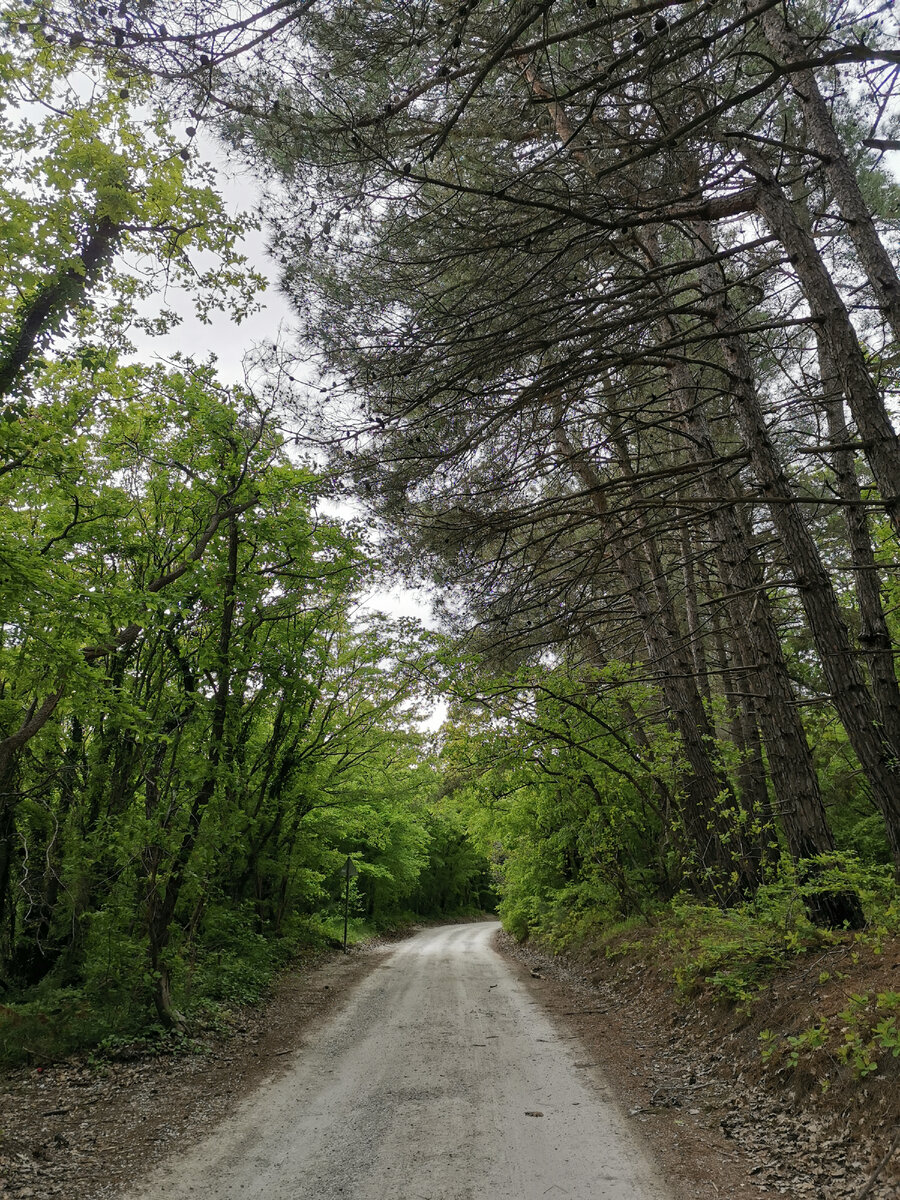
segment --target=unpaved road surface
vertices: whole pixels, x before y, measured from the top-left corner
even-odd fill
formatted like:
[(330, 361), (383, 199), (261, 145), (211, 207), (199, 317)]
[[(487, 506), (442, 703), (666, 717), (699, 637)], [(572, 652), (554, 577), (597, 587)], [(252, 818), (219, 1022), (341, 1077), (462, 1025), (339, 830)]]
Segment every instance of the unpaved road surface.
[(581, 1062), (576, 1047), (557, 1033), (490, 944), (499, 926), (484, 922), (429, 929), (404, 942), (352, 992), (343, 1008), (293, 1058), (289, 1070), (254, 1093), (202, 1143), (154, 1173), (130, 1200), (481, 1200), (669, 1200), (669, 1195), (591, 1064)]

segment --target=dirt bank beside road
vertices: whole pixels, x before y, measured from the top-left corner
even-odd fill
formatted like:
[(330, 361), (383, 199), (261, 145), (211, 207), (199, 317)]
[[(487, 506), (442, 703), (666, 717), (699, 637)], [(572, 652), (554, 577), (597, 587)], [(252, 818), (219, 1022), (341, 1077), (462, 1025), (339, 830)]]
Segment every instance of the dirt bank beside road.
[[(679, 997), (668, 965), (628, 956), (608, 956), (587, 946), (574, 958), (556, 957), (501, 934), (499, 946), (552, 1017), (585, 1047), (585, 1057), (596, 1061), (614, 1083), (619, 1100), (664, 1165), (665, 1178), (683, 1200), (749, 1200), (780, 1196), (803, 1200), (896, 1200), (900, 1193), (900, 1141), (897, 1137), (897, 1060), (887, 1056), (883, 1073), (863, 1080), (853, 1079), (849, 1068), (842, 1071), (845, 1080), (825, 1093), (809, 1069), (764, 1071), (758, 1032), (768, 1026), (784, 1037), (815, 1024), (822, 1012), (839, 1011), (851, 994), (896, 988), (900, 961), (894, 939), (877, 954), (859, 952), (849, 943), (773, 977), (749, 1012), (706, 996)], [(813, 983), (827, 966), (840, 994), (828, 995)]]

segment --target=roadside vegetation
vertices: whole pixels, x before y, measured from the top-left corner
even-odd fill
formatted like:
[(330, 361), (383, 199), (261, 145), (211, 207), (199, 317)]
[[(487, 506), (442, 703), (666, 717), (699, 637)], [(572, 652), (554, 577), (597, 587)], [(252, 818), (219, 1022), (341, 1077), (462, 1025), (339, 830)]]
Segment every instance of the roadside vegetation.
[(141, 361), (131, 343), (136, 333), (156, 335), (161, 357), (176, 316), (159, 302), (175, 292), (202, 313), (226, 307), (236, 323), (253, 307), (263, 281), (238, 250), (250, 218), (228, 213), (210, 168), (187, 155), (151, 90), (12, 28), (0, 63), (3, 75), (2, 262), (0, 385), (5, 405), (0, 437), (0, 1059), (40, 1063), (79, 1049), (146, 1034), (188, 1036), (230, 1007), (256, 999), (299, 948), (340, 943), (345, 896), (342, 869), (350, 856), (358, 872), (350, 885), (350, 941), (419, 915), (478, 911), (492, 899), (485, 863), (470, 849), (458, 819), (429, 809), (434, 780), (419, 722), (422, 665), (433, 652), (421, 627), (359, 610), (359, 595), (372, 586), (376, 564), (360, 523), (324, 515), (332, 484), (322, 468), (292, 451), (275, 392), (222, 382), (211, 360), (179, 356)]
[[(654, 695), (646, 686), (604, 699), (602, 678), (578, 692), (562, 673), (520, 671), (487, 689), (483, 671), (477, 700), (472, 691), (447, 724), (442, 755), (457, 811), (463, 814), (476, 846), (493, 859), (502, 922), (514, 938), (558, 955), (606, 981), (625, 980), (635, 970), (646, 986), (710, 1027), (755, 1028), (753, 1057), (778, 1092), (788, 1085), (795, 1096), (837, 1088), (842, 1097), (875, 1074), (893, 1089), (900, 1069), (900, 897), (887, 841), (864, 804), (847, 803), (846, 753), (839, 743), (830, 748), (838, 760), (827, 764), (840, 798), (826, 797), (839, 832), (833, 852), (795, 864), (773, 826), (765, 879), (751, 894), (729, 904), (710, 902), (701, 880), (690, 878), (690, 855), (660, 816), (659, 788), (678, 788), (677, 740), (656, 739), (652, 772), (618, 706), (624, 703), (633, 717)], [(827, 925), (818, 919), (820, 900), (829, 894), (855, 896), (864, 915), (860, 923)]]
[[(900, 694), (896, 666), (900, 516), (898, 191), (897, 20), (890, 5), (787, 3), (626, 6), (609, 0), (342, 2), (221, 11), (182, 0), (118, 5), (7, 5), (2, 30), (0, 428), (0, 1051), (15, 1058), (58, 1053), (151, 1026), (185, 1036), (224, 1005), (256, 996), (296, 948), (338, 937), (346, 857), (359, 868), (351, 889), (354, 937), (406, 918), (477, 910), (493, 903), (516, 938), (661, 964), (686, 1004), (702, 994), (751, 1013), (780, 974), (834, 953), (895, 957), (900, 916)], [(898, 1061), (897, 990), (877, 975), (801, 1026), (760, 1030), (761, 1062), (778, 1069), (830, 1061), (862, 1080)], [(272, 275), (297, 312), (298, 339), (258, 348), (244, 382), (224, 381), (208, 356), (171, 355), (165, 339), (186, 306), (243, 320), (266, 282), (242, 252), (242, 236), (261, 226), (269, 240)], [(431, 588), (441, 632), (361, 609), (360, 596), (385, 577)], [(198, 145), (233, 154), (259, 185), (258, 212), (234, 214)], [(440, 735), (426, 739), (419, 716), (439, 696), (450, 710)]]

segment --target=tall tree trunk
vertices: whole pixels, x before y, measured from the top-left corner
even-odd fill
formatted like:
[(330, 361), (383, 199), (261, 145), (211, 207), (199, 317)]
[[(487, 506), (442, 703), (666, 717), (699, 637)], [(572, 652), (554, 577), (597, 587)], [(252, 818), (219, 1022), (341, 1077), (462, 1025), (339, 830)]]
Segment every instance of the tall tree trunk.
[[(698, 386), (689, 364), (676, 359), (668, 369), (673, 406), (684, 430), (686, 451), (698, 465), (699, 490), (709, 498), (709, 519), (721, 588), (728, 599), (735, 639), (742, 645), (741, 655), (748, 668), (747, 681), (754, 696), (780, 821), (792, 859), (798, 861), (833, 851), (835, 847), (807, 738), (798, 711), (761, 566), (754, 551), (747, 522), (734, 506), (720, 503), (723, 496), (734, 495), (734, 488), (716, 463), (719, 457), (704, 407), (697, 400)], [(863, 917), (858, 904), (850, 900), (838, 902), (826, 894), (809, 899), (809, 914), (818, 924), (859, 927)], [(637, 242), (652, 267), (659, 269), (664, 261), (652, 229), (637, 235)], [(673, 318), (665, 316), (660, 323), (661, 341), (681, 334)], [(768, 804), (758, 816), (764, 827)]]
[[(856, 173), (851, 165), (834, 125), (829, 106), (823, 97), (813, 69), (791, 70), (788, 77), (803, 112), (810, 141), (821, 157), (826, 175), (862, 267), (896, 339), (900, 342), (900, 276), (878, 233), (874, 220), (860, 188)], [(785, 65), (808, 58), (808, 51), (784, 19), (780, 5), (766, 8), (760, 19), (765, 38)]]
[(708, 710), (712, 715), (712, 695), (705, 646), (705, 640), (700, 623), (696, 576), (694, 561), (695, 552), (688, 523), (686, 510), (682, 509), (680, 516), (680, 535), (686, 623), (692, 657), (698, 685)]
[(819, 339), (820, 375), (830, 443), (837, 448), (831, 453), (837, 493), (848, 503), (844, 511), (860, 617), (859, 641), (867, 662), (871, 688), (886, 741), (891, 746), (900, 747), (900, 695), (895, 668), (892, 642), (881, 599), (878, 565), (873, 550), (868, 520), (856, 471), (853, 450), (839, 448), (850, 440), (837, 376), (826, 347)]
[(740, 762), (737, 772), (738, 790), (745, 812), (760, 825), (760, 861), (764, 858), (772, 827), (772, 815), (768, 795), (767, 780), (755, 710), (751, 695), (747, 694), (748, 683), (741, 656), (741, 638), (736, 636), (728, 646), (719, 611), (719, 605), (713, 605), (710, 619), (719, 677), (722, 682), (722, 691), (728, 718), (728, 737), (740, 755)]
[(750, 452), (752, 465), (791, 564), (796, 584), (835, 707), (868, 782), (876, 804), (884, 818), (891, 851), (900, 867), (900, 780), (896, 768), (900, 760), (900, 747), (896, 752), (885, 744), (879, 731), (877, 713), (854, 654), (849, 634), (830, 580), (812, 536), (792, 496), (790, 487), (772, 442), (757, 391), (753, 365), (736, 316), (727, 301), (727, 291), (720, 267), (709, 260), (716, 250), (709, 224), (697, 221), (695, 228), (702, 260), (699, 265), (701, 285), (712, 310), (717, 339), (724, 361), (727, 386), (733, 396), (735, 416)]
[[(727, 778), (709, 752), (715, 738), (696, 681), (686, 643), (679, 628), (667, 582), (651, 532), (639, 527), (637, 532), (628, 529), (618, 519), (619, 567), (642, 629), (649, 659), (669, 710), (670, 719), (680, 738), (689, 771), (684, 779), (681, 815), (688, 838), (697, 856), (697, 868), (692, 875), (698, 893), (713, 896), (722, 904), (732, 903), (755, 888), (758, 883), (751, 856), (746, 854), (740, 830), (732, 828), (726, 813), (737, 808)], [(560, 457), (590, 493), (598, 516), (609, 524), (609, 519), (599, 502), (599, 477), (584, 451), (574, 446), (563, 428), (561, 407), (557, 413), (555, 436)], [(626, 445), (614, 437), (616, 452), (626, 474), (633, 474)]]
[[(744, 752), (739, 775), (742, 799), (745, 794), (752, 799), (747, 806), (749, 811), (760, 814), (760, 855), (764, 876), (777, 868), (781, 853), (777, 833), (778, 822), (769, 795), (759, 716), (760, 698), (754, 689), (757, 674), (754, 664), (746, 659), (748, 648), (743, 639), (735, 639), (734, 650), (742, 668), (739, 678), (742, 694), (738, 699)], [(829, 922), (835, 919), (829, 909), (822, 913), (823, 919)]]
[[(828, 823), (812, 759), (785, 664), (781, 643), (765, 590), (762, 572), (750, 545), (749, 529), (734, 509), (715, 500), (711, 504), (711, 522), (722, 582), (748, 601), (737, 600), (733, 610), (739, 618), (735, 627), (746, 631), (747, 649), (744, 660), (753, 664), (754, 691), (759, 698), (758, 712), (781, 823), (793, 859), (808, 859), (834, 849), (833, 836)], [(688, 451), (703, 468), (699, 476), (709, 495), (727, 495), (730, 489), (722, 473), (709, 467), (718, 457), (702, 406), (696, 402), (696, 390), (690, 367), (677, 357), (668, 369), (675, 406), (683, 421)], [(544, 102), (558, 136), (591, 178), (596, 178), (591, 152), (568, 120), (565, 110), (541, 82), (533, 63), (522, 63), (531, 91)], [(819, 924), (859, 926), (864, 918), (855, 897), (832, 897), (825, 894), (810, 899), (810, 914)], [(662, 255), (653, 229), (634, 232), (634, 241), (653, 268), (662, 266)], [(663, 344), (676, 329), (670, 317), (661, 318), (659, 335)], [(621, 179), (619, 189), (627, 189), (629, 182)], [(687, 195), (697, 190), (689, 185)]]
[[(13, 867), (16, 811), (14, 806), (10, 804), (0, 809), (0, 952), (0, 964), (5, 971), (15, 951), (16, 934), (15, 905), (13, 895)], [(9, 779), (3, 781), (8, 787)]]
[(829, 356), (837, 372), (881, 496), (881, 500), (896, 533), (900, 536), (900, 443), (880, 392), (870, 374), (848, 311), (819, 253), (814, 240), (776, 178), (766, 159), (755, 145), (742, 143), (741, 150), (746, 163), (759, 182), (759, 211), (787, 253)]
[[(677, 810), (676, 802), (671, 790), (655, 769), (651, 769), (651, 785), (655, 794), (661, 827), (658, 849), (658, 866), (660, 878), (664, 882), (667, 892), (675, 891), (666, 859), (671, 827)], [(638, 764), (645, 768), (654, 761), (653, 738), (646, 728), (645, 724), (627, 697), (620, 694), (616, 696), (616, 704), (624, 719), (624, 727), (640, 754), (633, 751), (621, 734), (619, 735), (628, 752)], [(591, 630), (586, 630), (581, 637), (587, 659), (595, 668), (602, 669), (608, 665), (608, 658), (603, 652), (598, 639)]]
[(161, 1021), (170, 1026), (182, 1026), (184, 1018), (173, 1008), (166, 952), (170, 941), (172, 923), (193, 851), (200, 833), (203, 815), (216, 790), (219, 768), (226, 748), (225, 739), (231, 689), (231, 645), (236, 609), (239, 533), (236, 513), (228, 518), (228, 538), (227, 561), (217, 654), (216, 688), (214, 693), (204, 781), (195, 796), (188, 815), (187, 825), (173, 858), (164, 891), (151, 885), (147, 900), (147, 921), (150, 963), (156, 979), (154, 1002)]

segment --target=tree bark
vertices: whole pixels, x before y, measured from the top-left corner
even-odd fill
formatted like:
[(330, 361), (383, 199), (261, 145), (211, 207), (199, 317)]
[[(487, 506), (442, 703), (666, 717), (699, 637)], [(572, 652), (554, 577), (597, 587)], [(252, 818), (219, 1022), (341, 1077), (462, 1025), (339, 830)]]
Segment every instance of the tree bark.
[[(679, 734), (688, 768), (684, 781), (681, 814), (688, 839), (697, 857), (696, 869), (692, 872), (697, 892), (729, 905), (753, 890), (758, 882), (751, 856), (745, 855), (740, 831), (732, 828), (723, 814), (736, 808), (728, 779), (711, 757), (709, 748), (715, 739), (696, 683), (692, 662), (677, 622), (667, 583), (651, 533), (643, 528), (636, 534), (625, 529), (619, 521), (619, 568), (641, 625), (651, 667), (657, 675), (673, 726)], [(557, 413), (555, 436), (559, 455), (593, 497), (597, 517), (609, 522), (596, 490), (600, 479), (584, 451), (574, 446), (563, 428), (561, 406)], [(623, 470), (630, 474), (631, 463), (624, 442), (612, 437)]]
[[(872, 546), (868, 516), (864, 508), (852, 450), (838, 448), (831, 454), (837, 493), (849, 503), (844, 511), (860, 616), (859, 641), (868, 664), (870, 684), (885, 739), (890, 746), (900, 747), (900, 695), (895, 668), (893, 646), (881, 599), (879, 572)], [(830, 443), (838, 447), (850, 441), (836, 372), (825, 347), (820, 341), (820, 374)]]
[[(879, 736), (877, 713), (855, 657), (846, 624), (814, 540), (796, 504), (771, 503), (770, 512), (792, 566), (796, 584), (835, 707), (868, 782), (876, 804), (884, 818), (892, 854), (900, 867), (900, 782), (895, 767), (900, 758)], [(706, 261), (716, 246), (709, 225), (697, 222), (694, 227), (698, 243), (699, 273), (702, 287), (713, 312), (712, 318), (724, 363), (727, 386), (733, 397), (735, 416), (750, 453), (751, 462), (764, 496), (790, 496), (790, 485), (775, 451), (758, 395), (752, 361), (736, 315), (728, 303), (720, 268)]]
[[(811, 755), (784, 660), (781, 643), (764, 587), (763, 573), (751, 547), (748, 527), (733, 508), (711, 501), (710, 520), (723, 586), (739, 594), (731, 601), (735, 628), (746, 632), (745, 661), (752, 665), (753, 692), (758, 696), (758, 713), (781, 824), (793, 859), (803, 860), (835, 849)], [(690, 366), (678, 359), (668, 368), (674, 408), (681, 417), (688, 453), (704, 466), (700, 480), (708, 495), (727, 495), (731, 489), (722, 472), (708, 467), (719, 459), (703, 409), (696, 401), (696, 389)], [(546, 103), (556, 133), (592, 179), (595, 175), (591, 153), (569, 122), (564, 109), (542, 83), (532, 63), (524, 73), (533, 93)], [(810, 902), (811, 917), (823, 925), (860, 924), (862, 912), (852, 898), (835, 903), (825, 895)], [(633, 232), (633, 240), (653, 268), (660, 268), (662, 257), (655, 232), (648, 229)], [(670, 316), (660, 320), (660, 340), (664, 344), (676, 329)], [(686, 194), (696, 194), (693, 179), (687, 179)], [(618, 185), (621, 191), (627, 187), (624, 179)]]
[[(872, 215), (860, 189), (856, 173), (852, 167), (835, 128), (828, 105), (823, 97), (813, 69), (790, 72), (791, 87), (801, 106), (810, 140), (824, 162), (825, 172), (859, 260), (882, 311), (896, 339), (900, 342), (900, 277), (892, 260), (880, 238)], [(809, 57), (794, 29), (787, 27), (780, 5), (766, 9), (760, 19), (765, 38), (786, 65)]]
[(40, 339), (56, 331), (62, 321), (96, 280), (104, 267), (111, 261), (124, 227), (103, 216), (85, 241), (78, 254), (82, 267), (81, 271), (69, 268), (43, 287), (16, 315), (13, 333), (0, 357), (0, 398), (12, 396)]
[(691, 540), (691, 532), (688, 526), (686, 510), (682, 510), (680, 516), (681, 527), (680, 532), (683, 584), (686, 623), (695, 673), (700, 691), (708, 711), (712, 714), (712, 697), (704, 637), (701, 629), (699, 613), (696, 574), (694, 566), (694, 547)]
[(896, 533), (900, 536), (900, 443), (881, 395), (870, 374), (850, 316), (810, 234), (806, 229), (764, 157), (753, 144), (742, 143), (744, 161), (760, 183), (758, 209), (786, 250), (822, 339), (837, 372), (881, 496), (881, 501)]
[(236, 611), (239, 534), (236, 512), (229, 516), (227, 563), (217, 651), (217, 679), (214, 693), (204, 781), (195, 796), (188, 815), (187, 825), (173, 858), (165, 888), (161, 891), (154, 880), (148, 890), (147, 919), (150, 964), (155, 976), (154, 1002), (161, 1022), (176, 1027), (183, 1025), (183, 1018), (173, 1007), (165, 953), (169, 945), (173, 920), (192, 854), (200, 833), (203, 815), (216, 790), (219, 769), (225, 750), (225, 738), (231, 688), (231, 645)]
[[(801, 721), (760, 564), (754, 552), (747, 523), (734, 507), (721, 505), (714, 497), (727, 496), (734, 489), (719, 468), (706, 466), (700, 474), (700, 490), (710, 498), (710, 525), (721, 585), (732, 615), (732, 627), (748, 668), (748, 688), (758, 699), (757, 710), (779, 817), (792, 858), (797, 861), (833, 851), (835, 847), (806, 735)], [(668, 369), (673, 406), (680, 419), (688, 454), (700, 463), (716, 463), (718, 456), (706, 413), (696, 401), (697, 385), (691, 368), (684, 361), (675, 361)], [(858, 907), (835, 911), (828, 897), (810, 903), (810, 916), (823, 925), (858, 923), (863, 917)], [(651, 265), (659, 268), (663, 257), (653, 231), (640, 235), (639, 246)], [(672, 317), (664, 317), (660, 324), (661, 341), (679, 333)], [(764, 826), (769, 805), (757, 815)], [(771, 858), (771, 850), (765, 850), (762, 858)]]

